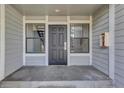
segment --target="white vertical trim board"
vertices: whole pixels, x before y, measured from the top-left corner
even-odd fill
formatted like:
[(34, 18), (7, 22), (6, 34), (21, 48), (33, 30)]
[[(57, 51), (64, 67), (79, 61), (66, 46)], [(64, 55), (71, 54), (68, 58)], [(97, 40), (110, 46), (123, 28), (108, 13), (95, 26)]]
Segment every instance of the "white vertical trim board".
[(0, 36), (1, 34), (0, 39), (0, 80), (4, 79), (5, 69), (5, 6), (6, 5), (2, 4), (0, 6), (0, 13), (1, 11), (0, 16), (0, 22), (1, 20), (0, 29)]
[(114, 43), (115, 39), (114, 41), (115, 36), (114, 38), (115, 24), (115, 5), (114, 4), (110, 4), (109, 7), (109, 34), (110, 32), (109, 41), (109, 77), (114, 80), (114, 71), (115, 57), (115, 47)]
[(25, 46), (25, 16), (23, 16), (23, 64), (25, 67), (25, 54), (26, 56), (25, 49), (26, 49)]
[(45, 36), (45, 52), (46, 56), (45, 57), (46, 64), (48, 67), (49, 62), (48, 58), (49, 60), (49, 42), (48, 29), (48, 16), (46, 16), (45, 19), (46, 19), (45, 22), (45, 27), (46, 31)]
[(90, 61), (89, 65), (92, 65), (92, 16), (90, 16), (90, 25), (89, 23), (90, 27), (89, 26), (90, 32), (89, 31), (90, 35), (90, 37), (89, 35), (90, 39)]
[(70, 63), (70, 16), (67, 16), (67, 64), (69, 67)]

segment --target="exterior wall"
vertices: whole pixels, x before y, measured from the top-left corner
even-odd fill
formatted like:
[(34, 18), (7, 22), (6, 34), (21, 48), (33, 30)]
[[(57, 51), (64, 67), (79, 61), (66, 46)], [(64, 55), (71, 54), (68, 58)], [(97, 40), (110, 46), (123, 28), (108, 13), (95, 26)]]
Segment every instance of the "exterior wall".
[(26, 16), (25, 18), (25, 22), (28, 23), (45, 23), (46, 25), (46, 38), (45, 36), (46, 42), (46, 49), (45, 53), (39, 54), (34, 53), (34, 54), (25, 53), (25, 65), (37, 65), (35, 66), (40, 65), (48, 65), (48, 62), (47, 57), (48, 57), (47, 53), (50, 53), (46, 50), (48, 50), (47, 44), (48, 40), (47, 42), (48, 38), (48, 25), (51, 24), (67, 24), (67, 32), (68, 40), (67, 38), (68, 44), (68, 49), (67, 47), (68, 51), (68, 65), (89, 65), (90, 63), (90, 53), (70, 53), (70, 46), (69, 48), (70, 44), (69, 46), (70, 42), (69, 40), (70, 38), (70, 33), (69, 33), (70, 31), (69, 26), (70, 28), (70, 23), (90, 23), (90, 16), (70, 16), (68, 20), (68, 16), (48, 16), (48, 19), (46, 15), (45, 17), (43, 16)]
[(89, 58), (90, 60), (90, 56), (75, 56), (71, 55), (70, 58), (70, 65), (89, 65), (90, 61)]
[(124, 6), (123, 4), (121, 5), (115, 5), (115, 86), (118, 87), (124, 87)]
[(21, 14), (12, 7), (10, 5), (6, 5), (5, 8), (5, 76), (9, 75), (10, 74), (15, 71), (21, 67), (22, 67), (23, 63), (23, 18)]
[(45, 60), (46, 62), (45, 58), (45, 54), (43, 57), (42, 55), (38, 56), (34, 56), (30, 55), (31, 56), (26, 56), (26, 60), (25, 58), (26, 62), (25, 65), (30, 66), (45, 66), (46, 64)]
[(97, 68), (99, 70), (103, 72), (108, 75), (109, 73), (109, 48), (105, 48), (104, 50), (104, 48), (100, 48), (99, 44), (100, 46), (99, 40), (100, 42), (99, 38), (100, 39), (99, 37), (101, 33), (106, 32), (110, 31), (109, 30), (109, 9), (108, 5), (105, 5), (103, 6), (94, 13), (93, 18), (93, 26), (92, 39), (93, 37), (92, 44), (92, 50), (93, 48), (92, 55), (92, 62), (93, 66)]

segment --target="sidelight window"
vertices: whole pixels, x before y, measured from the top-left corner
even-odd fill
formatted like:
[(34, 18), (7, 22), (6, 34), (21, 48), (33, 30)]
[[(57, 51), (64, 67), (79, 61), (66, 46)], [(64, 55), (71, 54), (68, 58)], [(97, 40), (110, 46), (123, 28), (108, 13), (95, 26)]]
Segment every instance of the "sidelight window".
[(26, 25), (26, 53), (44, 53), (45, 51), (45, 24), (35, 23), (29, 23), (27, 24)]
[(70, 33), (70, 52), (73, 53), (89, 53), (89, 24), (71, 24), (70, 29), (71, 30)]

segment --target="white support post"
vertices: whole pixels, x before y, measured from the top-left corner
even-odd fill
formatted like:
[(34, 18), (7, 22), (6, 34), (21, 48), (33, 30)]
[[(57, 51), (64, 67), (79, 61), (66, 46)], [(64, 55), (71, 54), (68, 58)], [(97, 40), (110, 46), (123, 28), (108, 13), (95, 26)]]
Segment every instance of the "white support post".
[(114, 28), (115, 24), (115, 6), (116, 5), (113, 4), (109, 5), (109, 34), (110, 32), (109, 37), (109, 76), (113, 81), (114, 79), (114, 73), (115, 59), (115, 43), (114, 45), (115, 42), (114, 37), (115, 39), (114, 33), (115, 35), (114, 30), (115, 32), (115, 26)]
[(4, 80), (5, 68), (5, 6), (6, 5), (2, 4), (0, 6), (0, 13), (1, 11), (0, 16), (1, 23), (0, 26), (0, 36), (1, 34), (0, 39), (0, 82), (3, 78)]

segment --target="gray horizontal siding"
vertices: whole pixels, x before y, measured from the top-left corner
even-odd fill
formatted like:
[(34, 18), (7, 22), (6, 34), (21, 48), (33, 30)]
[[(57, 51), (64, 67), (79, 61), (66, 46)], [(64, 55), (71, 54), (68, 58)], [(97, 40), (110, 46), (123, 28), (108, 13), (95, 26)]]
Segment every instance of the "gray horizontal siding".
[(23, 19), (21, 14), (12, 7), (10, 5), (6, 5), (5, 10), (5, 76), (6, 76), (10, 74), (21, 67), (23, 64)]
[(124, 6), (123, 4), (121, 5), (115, 5), (115, 86), (118, 87), (124, 87)]
[(108, 75), (109, 69), (109, 51), (108, 47), (107, 49), (104, 49), (100, 48), (99, 43), (100, 40), (99, 39), (100, 34), (104, 32), (108, 32), (109, 30), (109, 9), (108, 5), (105, 5), (103, 6), (96, 11), (93, 16), (93, 26), (92, 39), (93, 43), (92, 41), (92, 60), (93, 66), (100, 70), (101, 71)]
[(70, 56), (70, 64), (68, 65), (89, 65), (90, 61), (90, 56)]
[(29, 66), (45, 66), (46, 65), (45, 61), (46, 62), (45, 60), (45, 56), (26, 56), (26, 65)]

